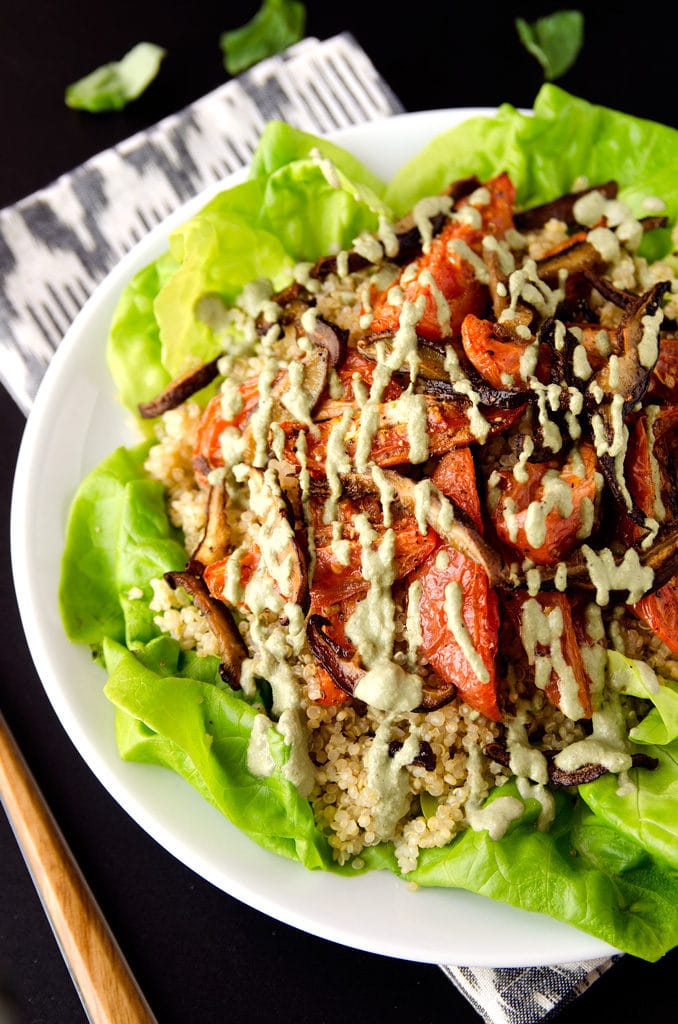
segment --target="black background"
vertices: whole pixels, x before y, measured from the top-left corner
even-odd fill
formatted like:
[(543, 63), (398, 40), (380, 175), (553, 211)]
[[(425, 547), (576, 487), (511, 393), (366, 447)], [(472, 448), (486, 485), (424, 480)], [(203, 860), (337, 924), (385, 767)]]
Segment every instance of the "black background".
[[(253, 911), (212, 887), (168, 854), (132, 822), (95, 779), (63, 731), (36, 677), (17, 613), (10, 571), (8, 530), (11, 489), (24, 418), (0, 388), (1, 598), (4, 635), (0, 644), (0, 704), (32, 770), (161, 1024), (278, 1021), (312, 1024), (451, 1021), (472, 1024), (480, 1019), (438, 968), (355, 951), (307, 935)], [(100, 151), (195, 100), (227, 79), (218, 44), (220, 33), (249, 19), (259, 3), (170, 3), (157, 0), (119, 0), (107, 5), (75, 0), (6, 3), (0, 13), (0, 208), (21, 198)], [(529, 19), (552, 12), (556, 4), (406, 4), (403, 11), (388, 3), (308, 3), (307, 34), (324, 38), (350, 30), (408, 110), (511, 103), (530, 107), (542, 81), (541, 67), (520, 45), (513, 25), (516, 14)], [(586, 19), (586, 42), (575, 66), (557, 84), (591, 101), (678, 127), (676, 99), (675, 24), (636, 3), (578, 4)], [(4, 815), (0, 815), (0, 986), (15, 1003), (21, 1024), (81, 1024), (86, 1019)], [(675, 953), (652, 965), (627, 957), (558, 1017), (562, 1024), (675, 1018)], [(169, 50), (160, 75), (142, 98), (120, 113), (91, 115), (67, 109), (62, 100), (65, 86), (100, 64), (118, 58), (143, 38)]]

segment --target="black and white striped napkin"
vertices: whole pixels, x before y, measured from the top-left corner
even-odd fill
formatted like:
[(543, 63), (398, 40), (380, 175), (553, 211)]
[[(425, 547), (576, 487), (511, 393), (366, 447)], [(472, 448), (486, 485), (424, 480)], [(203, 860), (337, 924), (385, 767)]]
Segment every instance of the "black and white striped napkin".
[[(27, 416), (49, 360), (76, 314), (102, 279), (148, 230), (191, 197), (249, 162), (265, 122), (279, 118), (300, 129), (319, 134), (405, 111), (403, 106), (351, 34), (345, 32), (324, 41), (307, 38), (278, 57), (270, 58), (150, 128), (101, 153), (11, 207), (0, 210), (0, 382)], [(487, 1024), (539, 1024), (580, 994), (619, 958), (614, 957), (550, 967), (518, 968), (482, 968), (440, 965), (447, 975)]]

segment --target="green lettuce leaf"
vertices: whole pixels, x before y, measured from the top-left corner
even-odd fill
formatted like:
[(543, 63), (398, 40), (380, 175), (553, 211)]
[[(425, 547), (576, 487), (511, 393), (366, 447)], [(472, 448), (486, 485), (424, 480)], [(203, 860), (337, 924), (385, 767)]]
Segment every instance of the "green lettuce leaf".
[[(267, 779), (255, 776), (247, 769), (247, 748), (255, 716), (260, 712), (235, 693), (196, 676), (195, 662), (186, 661), (177, 649), (173, 657), (166, 641), (152, 645), (134, 655), (120, 645), (108, 640), (103, 647), (109, 676), (104, 692), (117, 708), (117, 739), (123, 758), (162, 765), (179, 773), (209, 802), (258, 844), (284, 857), (296, 859), (309, 869), (322, 869), (348, 875), (389, 864), (389, 852), (377, 849), (362, 858), (362, 867), (336, 864), (327, 837), (318, 830), (309, 804), (279, 770)], [(282, 737), (273, 730), (271, 752), (280, 767), (290, 753)]]
[(274, 172), (289, 165), (298, 160), (308, 160), (316, 151), (331, 162), (338, 171), (358, 186), (363, 186), (376, 196), (383, 199), (386, 185), (349, 151), (325, 138), (295, 128), (279, 120), (275, 120), (268, 123), (263, 129), (251, 161), (249, 174), (251, 178), (267, 178)]
[(120, 61), (107, 63), (67, 87), (65, 91), (65, 101), (67, 106), (92, 112), (99, 112), (120, 110), (143, 93), (158, 74), (162, 61), (166, 55), (165, 49), (153, 43), (141, 42), (133, 47)]
[(614, 687), (624, 694), (649, 702), (654, 706), (640, 723), (631, 730), (630, 737), (635, 743), (646, 744), (667, 745), (678, 739), (678, 682), (671, 680), (659, 680), (651, 668), (644, 663), (626, 657), (616, 651), (610, 650), (608, 654), (608, 669)]
[[(291, 282), (294, 265), (348, 246), (360, 232), (377, 230), (380, 215), (391, 215), (381, 198), (385, 186), (356, 159), (338, 147), (279, 122), (272, 122), (264, 131), (247, 181), (222, 191), (170, 235), (168, 252), (139, 272), (124, 289), (115, 312), (107, 345), (108, 365), (123, 404), (136, 415), (138, 403), (150, 399), (172, 379), (220, 355), (233, 335), (226, 316), (247, 283), (267, 278), (277, 290)], [(333, 163), (333, 171), (313, 156), (314, 150)], [(143, 430), (150, 426), (140, 421)]]
[[(384, 198), (399, 216), (405, 214), (421, 196), (438, 193), (452, 180), (475, 173), (482, 179), (507, 170), (516, 187), (518, 205), (538, 205), (571, 190), (577, 178), (585, 177), (591, 185), (613, 179), (620, 183), (619, 197), (630, 206), (636, 216), (647, 215), (646, 201), (661, 196), (671, 225), (678, 214), (678, 188), (673, 170), (678, 159), (678, 130), (588, 102), (548, 83), (539, 90), (532, 113), (524, 113), (505, 103), (493, 116), (475, 116), (439, 135), (400, 168), (388, 184)], [(670, 230), (648, 232), (639, 252), (652, 260), (664, 255), (670, 250)]]
[(220, 40), (226, 70), (232, 75), (236, 75), (264, 59), (281, 52), (301, 39), (304, 33), (306, 21), (306, 4), (293, 0), (263, 0), (261, 6), (251, 20), (239, 28), (222, 33)]
[(69, 512), (59, 588), (60, 611), (65, 630), (71, 640), (98, 648), (107, 637), (132, 646), (146, 641), (157, 632), (148, 605), (152, 595), (150, 580), (166, 571), (183, 568), (186, 557), (180, 534), (169, 523), (165, 506), (165, 493), (162, 485), (147, 478), (143, 465), (151, 443), (146, 442), (132, 449), (119, 448), (87, 475), (78, 488)]
[[(540, 913), (573, 925), (625, 951), (654, 962), (678, 943), (678, 873), (625, 835), (561, 792), (556, 793), (557, 817), (547, 833), (534, 828), (539, 805), (533, 800), (525, 801), (525, 811), (499, 842), (490, 838), (488, 831), (465, 831), (450, 847), (420, 851), (418, 867), (405, 877), (421, 885), (462, 888), (529, 911)], [(510, 782), (491, 794), (488, 803), (506, 796), (518, 797), (517, 788)]]
[(642, 747), (642, 752), (658, 761), (656, 769), (637, 768), (629, 771), (627, 783), (611, 775), (604, 776), (591, 783), (579, 787), (579, 794), (598, 818), (633, 840), (656, 857), (664, 860), (678, 870), (678, 708), (678, 684), (671, 681), (658, 681), (651, 669), (643, 663), (629, 659), (615, 651), (607, 651), (611, 684), (623, 693), (647, 702), (653, 707), (630, 733), (630, 738)]
[(576, 61), (584, 41), (584, 18), (579, 10), (561, 10), (528, 23), (524, 18), (516, 18), (515, 23), (519, 38), (523, 45), (541, 64), (545, 79), (554, 80), (562, 76)]
[[(159, 393), (171, 380), (170, 374), (163, 364), (159, 329), (154, 310), (154, 301), (161, 288), (179, 266), (170, 253), (166, 253), (140, 270), (124, 288), (116, 307), (107, 339), (106, 357), (108, 366), (116, 385), (119, 399), (124, 406), (136, 412), (138, 403), (149, 400)], [(152, 436), (153, 424), (138, 419), (141, 430)]]

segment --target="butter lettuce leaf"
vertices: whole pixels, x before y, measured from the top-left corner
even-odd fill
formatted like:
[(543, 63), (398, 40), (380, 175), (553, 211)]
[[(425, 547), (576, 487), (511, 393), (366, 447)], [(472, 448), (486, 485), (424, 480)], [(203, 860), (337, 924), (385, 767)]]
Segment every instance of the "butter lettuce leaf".
[[(122, 758), (161, 765), (178, 773), (235, 825), (267, 850), (298, 861), (311, 870), (322, 869), (348, 875), (393, 863), (388, 850), (376, 848), (363, 858), (362, 868), (335, 863), (327, 837), (316, 827), (310, 805), (279, 770), (265, 779), (252, 774), (247, 767), (247, 749), (254, 719), (260, 710), (229, 689), (215, 685), (196, 672), (196, 664), (165, 639), (133, 654), (121, 645), (108, 640), (103, 647), (109, 676), (104, 691), (116, 708), (116, 735)], [(271, 744), (274, 758), (282, 765), (289, 751), (281, 737), (277, 749)], [(216, 659), (196, 659), (210, 662), (214, 672)]]
[(128, 51), (121, 60), (105, 64), (65, 88), (65, 104), (74, 109), (79, 109), (94, 113), (120, 110), (139, 97), (156, 77), (167, 51), (162, 47), (150, 42), (140, 42)]
[(646, 702), (651, 709), (630, 732), (630, 737), (647, 756), (657, 759), (656, 769), (638, 768), (630, 770), (627, 781), (609, 774), (579, 788), (580, 797), (599, 818), (678, 870), (678, 728), (678, 686), (675, 682), (658, 680), (650, 668), (643, 663), (627, 658), (615, 651), (608, 651), (608, 664), (612, 685), (623, 693)]
[[(422, 196), (440, 192), (454, 179), (476, 173), (482, 179), (507, 170), (517, 189), (517, 205), (538, 205), (572, 190), (577, 180), (586, 179), (591, 186), (614, 178), (620, 185), (619, 197), (639, 216), (647, 215), (646, 201), (662, 198), (671, 226), (678, 216), (678, 188), (673, 170), (678, 159), (678, 131), (658, 123), (599, 106), (572, 95), (550, 82), (541, 87), (531, 112), (522, 111), (507, 103), (500, 106), (495, 115), (477, 115), (437, 136), (395, 174), (386, 188), (385, 201), (401, 216)], [(670, 251), (670, 229), (649, 232), (644, 238), (640, 253), (655, 260)]]
[[(678, 942), (678, 872), (627, 836), (564, 793), (557, 792), (557, 814), (548, 832), (535, 829), (535, 800), (526, 800), (524, 813), (500, 840), (493, 840), (487, 831), (465, 831), (450, 847), (420, 851), (418, 867), (405, 877), (421, 885), (462, 888), (532, 912), (541, 913), (579, 928), (624, 951), (650, 961), (657, 961)], [(492, 793), (488, 802), (519, 794), (511, 781)]]
[(553, 80), (560, 77), (574, 65), (584, 41), (584, 19), (581, 11), (569, 9), (556, 11), (531, 22), (519, 17), (515, 19), (516, 29), (521, 42), (541, 65), (546, 79)]
[(220, 42), (226, 70), (232, 75), (236, 75), (262, 60), (279, 53), (300, 40), (303, 36), (306, 22), (306, 5), (298, 0), (263, 0), (262, 4), (251, 20), (239, 27), (222, 33)]
[(180, 533), (169, 522), (166, 510), (164, 487), (147, 477), (143, 467), (151, 442), (145, 442), (133, 448), (118, 448), (84, 478), (76, 493), (69, 512), (59, 586), (60, 612), (66, 633), (71, 640), (100, 648), (106, 637), (132, 646), (146, 642), (158, 632), (148, 605), (152, 595), (150, 580), (169, 570), (183, 568), (186, 556)]
[(380, 215), (391, 215), (381, 196), (386, 186), (350, 154), (325, 141), (276, 121), (265, 129), (247, 181), (219, 192), (196, 214), (170, 233), (167, 253), (139, 272), (120, 294), (107, 344), (107, 362), (123, 404), (136, 415), (138, 403), (149, 399), (174, 378), (218, 356), (229, 344), (229, 327), (224, 316), (213, 316), (214, 305), (225, 314), (249, 282), (266, 278), (276, 290), (292, 282), (294, 265), (349, 246), (360, 232), (377, 230)]

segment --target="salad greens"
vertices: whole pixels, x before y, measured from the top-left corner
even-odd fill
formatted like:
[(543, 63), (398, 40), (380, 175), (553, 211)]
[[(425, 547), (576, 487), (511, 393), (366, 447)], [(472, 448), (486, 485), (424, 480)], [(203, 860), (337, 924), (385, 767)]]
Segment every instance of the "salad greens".
[(239, 28), (222, 33), (220, 40), (226, 70), (232, 75), (238, 74), (262, 60), (278, 53), (300, 40), (303, 36), (306, 23), (306, 5), (296, 0), (264, 0), (260, 8), (250, 21)]
[[(214, 304), (225, 310), (250, 278), (268, 274), (279, 287), (290, 281), (293, 264), (351, 244), (361, 230), (376, 230), (381, 214), (396, 217), (455, 178), (474, 173), (483, 178), (506, 169), (517, 186), (520, 203), (546, 201), (568, 190), (582, 174), (593, 184), (615, 176), (624, 199), (638, 211), (650, 197), (662, 196), (672, 224), (678, 212), (678, 191), (673, 170), (678, 160), (678, 131), (587, 103), (548, 83), (539, 92), (531, 116), (504, 104), (494, 117), (476, 117), (436, 138), (387, 182), (380, 181), (354, 158), (330, 143), (274, 122), (264, 130), (247, 182), (220, 195), (170, 237), (169, 252), (138, 273), (122, 294), (108, 340), (107, 360), (122, 401), (131, 412), (181, 370), (216, 356), (229, 332), (235, 344), (247, 344), (234, 321), (214, 316)], [(152, 578), (184, 565), (186, 553), (169, 522), (159, 490), (144, 478), (142, 466), (151, 438), (133, 449), (115, 451), (83, 481), (74, 499), (68, 524), (60, 591), (61, 612), (68, 637), (90, 645), (108, 675), (104, 693), (116, 707), (117, 739), (122, 758), (162, 765), (178, 773), (258, 844), (311, 868), (354, 874), (357, 868), (337, 865), (307, 803), (284, 775), (289, 748), (273, 727), (270, 738), (276, 767), (271, 778), (254, 778), (246, 768), (246, 751), (255, 711), (245, 697), (226, 688), (218, 676), (216, 658), (196, 658), (157, 630), (147, 608)], [(630, 771), (636, 789), (629, 795), (612, 774), (580, 787), (576, 795), (557, 793), (557, 816), (549, 832), (535, 830), (538, 801), (524, 797), (524, 811), (498, 842), (484, 832), (466, 831), (445, 848), (422, 850), (417, 868), (405, 877), (421, 885), (460, 887), (570, 923), (638, 957), (654, 962), (678, 943), (678, 687), (668, 682), (657, 688), (647, 668), (610, 651), (608, 669), (615, 686), (640, 700), (649, 713), (630, 734), (637, 748), (658, 759), (657, 771)], [(384, 845), (365, 851), (363, 869), (399, 870), (391, 849)], [(330, 187), (315, 150), (337, 167), (341, 188)], [(654, 255), (667, 253), (667, 239), (653, 245)], [(518, 795), (509, 782), (500, 795)], [(200, 314), (207, 299), (213, 312)]]
[(515, 24), (520, 40), (527, 51), (533, 55), (541, 65), (546, 79), (552, 81), (560, 77), (574, 65), (584, 41), (584, 17), (579, 10), (560, 10), (529, 23), (522, 17), (515, 18)]
[(150, 42), (139, 42), (120, 61), (107, 63), (67, 87), (65, 91), (65, 101), (67, 106), (92, 112), (120, 110), (143, 93), (157, 75), (166, 52), (164, 48)]

